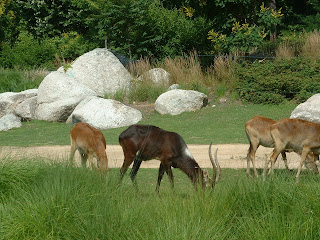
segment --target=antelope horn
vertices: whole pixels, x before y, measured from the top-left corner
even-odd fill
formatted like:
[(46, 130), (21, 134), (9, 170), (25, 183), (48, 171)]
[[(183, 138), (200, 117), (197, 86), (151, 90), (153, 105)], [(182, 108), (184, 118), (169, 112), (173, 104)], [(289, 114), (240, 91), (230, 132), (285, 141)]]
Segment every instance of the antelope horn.
[(212, 141), (209, 147), (209, 157), (213, 167), (213, 171), (212, 184), (212, 188), (214, 187), (215, 183), (218, 183), (221, 178), (221, 169), (218, 161), (217, 154), (218, 149), (217, 148), (214, 155), (214, 159), (213, 159), (211, 151), (212, 143)]

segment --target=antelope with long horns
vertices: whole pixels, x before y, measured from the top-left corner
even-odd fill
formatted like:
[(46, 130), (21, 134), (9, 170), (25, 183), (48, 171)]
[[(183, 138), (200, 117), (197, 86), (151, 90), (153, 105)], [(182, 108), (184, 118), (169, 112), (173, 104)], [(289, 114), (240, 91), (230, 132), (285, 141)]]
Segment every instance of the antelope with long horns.
[(134, 162), (130, 176), (133, 183), (142, 161), (154, 159), (160, 160), (160, 164), (156, 189), (157, 193), (165, 171), (169, 178), (172, 188), (174, 185), (174, 179), (171, 167), (180, 169), (189, 177), (195, 186), (199, 183), (201, 184), (203, 191), (209, 183), (212, 189), (219, 180), (221, 176), (221, 169), (217, 159), (217, 150), (215, 153), (215, 159), (213, 159), (211, 152), (211, 142), (209, 149), (209, 157), (213, 167), (213, 176), (211, 179), (206, 171), (202, 170), (191, 154), (186, 144), (180, 135), (174, 132), (167, 131), (155, 126), (149, 125), (132, 125), (120, 134), (119, 138), (119, 142), (122, 147), (124, 155), (124, 161), (120, 171), (121, 176), (120, 181), (121, 181), (129, 166)]

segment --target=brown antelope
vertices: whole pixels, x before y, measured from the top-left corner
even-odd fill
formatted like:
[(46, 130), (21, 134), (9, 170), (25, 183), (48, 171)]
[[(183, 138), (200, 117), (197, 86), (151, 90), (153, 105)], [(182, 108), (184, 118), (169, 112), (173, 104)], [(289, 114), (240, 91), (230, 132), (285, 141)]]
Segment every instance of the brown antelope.
[(69, 164), (73, 165), (74, 155), (76, 150), (80, 150), (79, 151), (81, 157), (82, 165), (84, 168), (88, 159), (89, 161), (89, 166), (94, 168), (93, 160), (94, 156), (97, 160), (97, 164), (100, 169), (101, 166), (101, 170), (108, 171), (108, 161), (106, 153), (106, 142), (103, 133), (99, 130), (93, 127), (88, 124), (80, 122), (74, 126), (70, 132), (71, 146)]
[[(291, 149), (296, 152), (301, 153), (301, 159), (296, 176), (297, 181), (298, 180), (302, 167), (309, 153), (313, 153), (315, 157), (314, 159), (317, 160), (320, 153), (320, 124), (311, 122), (305, 120), (297, 119), (282, 119), (277, 122), (271, 126), (271, 135), (275, 143), (275, 147), (273, 152), (270, 158), (271, 166), (269, 174), (273, 172), (273, 167), (277, 157), (280, 153), (286, 149)], [(266, 167), (263, 174), (266, 175)]]
[(119, 138), (119, 142), (122, 147), (124, 155), (124, 161), (120, 171), (121, 176), (120, 183), (130, 164), (134, 161), (133, 167), (130, 176), (133, 183), (142, 161), (154, 159), (160, 160), (160, 164), (156, 189), (157, 193), (159, 190), (160, 184), (165, 171), (167, 173), (172, 187), (174, 186), (173, 174), (171, 168), (178, 168), (187, 174), (196, 187), (198, 182), (201, 184), (203, 191), (209, 181), (212, 190), (221, 177), (221, 170), (217, 158), (217, 150), (215, 154), (215, 160), (213, 160), (211, 153), (211, 143), (209, 149), (209, 157), (213, 167), (213, 179), (209, 178), (207, 173), (201, 169), (191, 154), (186, 144), (180, 135), (174, 132), (167, 131), (155, 126), (147, 125), (132, 125), (120, 134)]
[[(274, 148), (274, 143), (273, 139), (271, 135), (271, 126), (277, 122), (272, 119), (261, 116), (256, 116), (246, 122), (245, 127), (246, 132), (250, 145), (248, 150), (247, 161), (247, 174), (250, 175), (250, 159), (252, 163), (255, 176), (258, 176), (255, 164), (255, 154), (257, 150), (260, 145), (270, 148)], [(313, 159), (315, 158), (311, 152), (307, 158), (306, 167), (311, 170), (318, 171)], [(287, 160), (286, 156), (286, 152), (294, 151), (291, 149), (287, 149), (281, 152), (282, 158), (285, 164), (286, 169), (290, 170), (289, 169)], [(265, 165), (265, 169), (267, 168), (269, 163), (269, 159), (266, 159)], [(295, 151), (298, 155), (302, 153), (299, 151)]]
[[(255, 155), (258, 148), (261, 145), (265, 147), (272, 148), (274, 147), (274, 142), (271, 136), (270, 132), (270, 128), (276, 121), (272, 119), (261, 116), (256, 116), (249, 120), (245, 123), (245, 128), (246, 134), (250, 144), (248, 151), (247, 158), (247, 169), (246, 173), (250, 176), (250, 161), (252, 162), (254, 174), (257, 178), (258, 174), (256, 168), (255, 159)], [(286, 168), (289, 170), (286, 156), (285, 151), (282, 151), (281, 154)]]

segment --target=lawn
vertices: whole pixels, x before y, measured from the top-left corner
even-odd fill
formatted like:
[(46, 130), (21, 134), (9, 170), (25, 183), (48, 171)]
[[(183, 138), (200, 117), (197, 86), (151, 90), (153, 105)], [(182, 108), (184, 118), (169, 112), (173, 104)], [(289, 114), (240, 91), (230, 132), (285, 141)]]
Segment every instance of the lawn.
[[(222, 178), (213, 191), (195, 190), (187, 176), (178, 169), (173, 169), (175, 180), (175, 189), (171, 189), (167, 175), (163, 178), (159, 195), (155, 191), (158, 169), (140, 169), (137, 175), (138, 192), (134, 187), (127, 174), (119, 186), (119, 169), (113, 167), (106, 175), (87, 168), (67, 167), (65, 162), (45, 162), (38, 159), (22, 159), (16, 161), (8, 157), (0, 160), (0, 240), (17, 239), (138, 239), (196, 240), (201, 239), (320, 239), (320, 187), (319, 176), (306, 171), (302, 173), (299, 183), (294, 182), (295, 171), (290, 172), (276, 168), (274, 176), (265, 180), (248, 178), (243, 169), (222, 169)], [(141, 123), (155, 125), (181, 134), (187, 143), (208, 144), (211, 140), (215, 143), (248, 143), (244, 131), (244, 122), (256, 115), (263, 115), (277, 120), (281, 118), (289, 117), (296, 105), (287, 103), (282, 105), (248, 105), (236, 104), (208, 107), (194, 113), (186, 113), (176, 116), (162, 116), (154, 112), (146, 116)], [(52, 145), (62, 145), (69, 144), (69, 132), (72, 126), (62, 123), (50, 123), (42, 121), (24, 122), (22, 128), (0, 133), (0, 145), (23, 146)], [(126, 128), (103, 130), (109, 144), (117, 144), (118, 134)]]
[[(158, 126), (167, 130), (176, 132), (180, 134), (188, 144), (208, 144), (212, 141), (215, 144), (230, 143), (247, 143), (248, 141), (245, 134), (244, 127), (245, 122), (257, 114), (277, 120), (284, 118), (289, 118), (296, 105), (292, 103), (288, 103), (279, 105), (251, 105), (238, 104), (233, 104), (219, 105), (215, 107), (207, 107), (195, 112), (185, 113), (175, 116), (165, 115), (161, 115), (156, 112), (146, 115), (140, 123), (143, 124), (150, 124)], [(5, 132), (0, 132), (0, 146), (30, 146), (53, 145), (70, 145), (69, 133), (73, 125), (63, 123), (59, 123), (39, 121), (31, 121), (29, 122), (24, 122), (22, 127)], [(127, 127), (123, 127), (115, 129), (103, 130), (107, 144), (118, 144), (118, 135)]]

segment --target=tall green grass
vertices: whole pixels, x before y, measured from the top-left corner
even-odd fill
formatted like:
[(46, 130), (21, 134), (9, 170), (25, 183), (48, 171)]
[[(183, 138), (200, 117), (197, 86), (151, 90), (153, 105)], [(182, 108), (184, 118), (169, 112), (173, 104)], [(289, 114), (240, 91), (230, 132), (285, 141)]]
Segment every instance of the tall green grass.
[(25, 70), (14, 69), (16, 70), (5, 69), (0, 67), (0, 93), (5, 92), (18, 92), (23, 91), (29, 89), (38, 88), (40, 84), (44, 78), (49, 72), (45, 70), (41, 69)]
[[(175, 180), (175, 190), (172, 192), (167, 176), (161, 186), (159, 195), (154, 192), (157, 175), (157, 171), (153, 169), (141, 169), (137, 176), (137, 181), (140, 191), (136, 192), (127, 175), (119, 188), (118, 186), (119, 174), (118, 169), (113, 169), (106, 175), (88, 169), (78, 168), (69, 168), (62, 164), (37, 163), (37, 161), (23, 160), (13, 164), (11, 160), (0, 163), (0, 176), (4, 174), (11, 180), (10, 187), (1, 191), (0, 208), (0, 239), (260, 239), (319, 239), (320, 209), (320, 194), (319, 177), (315, 175), (304, 173), (299, 184), (294, 183), (294, 175), (282, 170), (276, 171), (274, 177), (264, 182), (260, 179), (253, 180), (246, 177), (244, 171), (224, 169), (223, 178), (213, 192), (204, 192), (194, 190), (188, 178), (178, 170), (174, 170)], [(0, 185), (5, 186), (9, 183), (4, 178), (0, 178)], [(28, 174), (29, 171), (37, 174)]]

